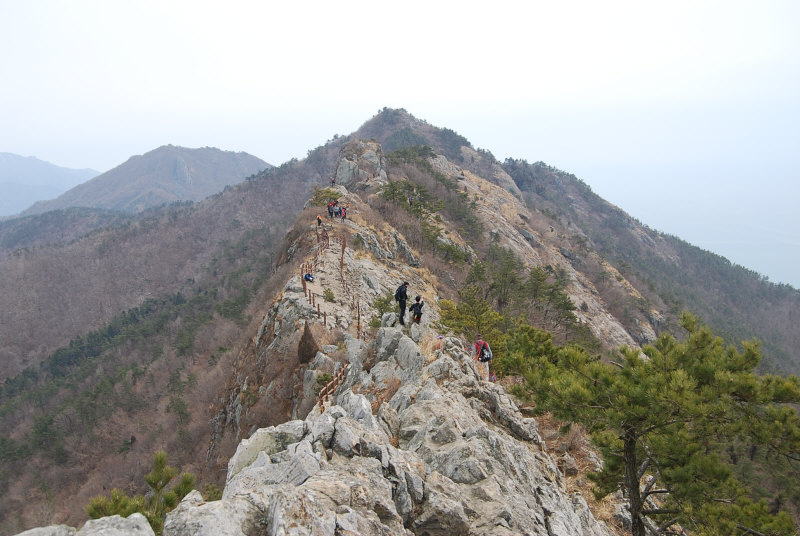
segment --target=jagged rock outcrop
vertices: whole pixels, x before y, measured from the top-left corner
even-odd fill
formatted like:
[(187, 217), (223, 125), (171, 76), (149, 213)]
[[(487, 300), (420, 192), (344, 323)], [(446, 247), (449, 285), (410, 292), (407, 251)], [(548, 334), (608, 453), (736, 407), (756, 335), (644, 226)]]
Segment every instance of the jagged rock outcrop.
[(341, 149), (335, 175), (337, 184), (347, 186), (360, 181), (382, 180), (386, 182), (387, 176), (381, 146), (376, 142), (368, 142), (360, 140), (355, 140), (344, 145)]
[(501, 387), (481, 380), (471, 357), (458, 339), (448, 338), (428, 355), (397, 327), (382, 327), (372, 345), (377, 361), (368, 372), (358, 360), (355, 348), (346, 379), (329, 408), (312, 411), (307, 418), (264, 429), (243, 440), (231, 461), (222, 500), (205, 503), (197, 493), (190, 494), (167, 518), (163, 534), (177, 536), (203, 534), (350, 534), (373, 535), (415, 534), (440, 535), (476, 534), (611, 535), (604, 525), (595, 521), (582, 497), (564, 493), (564, 477), (552, 458), (544, 451), (535, 420), (523, 417)]

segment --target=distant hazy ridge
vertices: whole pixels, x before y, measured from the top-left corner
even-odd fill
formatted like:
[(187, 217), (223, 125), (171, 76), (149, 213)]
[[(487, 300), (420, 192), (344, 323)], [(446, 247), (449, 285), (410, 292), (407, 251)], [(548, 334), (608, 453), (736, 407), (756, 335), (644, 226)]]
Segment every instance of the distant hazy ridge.
[(198, 201), (271, 166), (265, 162), (247, 153), (226, 151), (208, 147), (197, 149), (191, 149), (169, 145), (160, 147), (143, 155), (134, 156), (119, 166), (69, 190), (54, 200), (38, 202), (23, 212), (23, 215), (41, 214), (48, 211), (72, 207), (86, 207), (138, 212), (147, 208), (177, 201)]
[(26, 157), (10, 153), (0, 153), (0, 217), (18, 214), (37, 201), (54, 198), (76, 185), (100, 174), (100, 172), (90, 169), (71, 169), (58, 166), (38, 159), (34, 157)]

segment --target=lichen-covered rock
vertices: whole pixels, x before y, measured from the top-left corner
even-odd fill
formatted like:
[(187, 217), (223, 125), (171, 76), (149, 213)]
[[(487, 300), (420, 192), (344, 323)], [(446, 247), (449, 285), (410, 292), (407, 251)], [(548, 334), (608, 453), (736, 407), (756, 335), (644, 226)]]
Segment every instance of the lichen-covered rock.
[(76, 536), (151, 536), (155, 534), (145, 516), (139, 513), (135, 513), (125, 518), (118, 515), (89, 520), (76, 534)]
[(244, 497), (235, 496), (225, 501), (205, 502), (198, 492), (194, 491), (185, 497), (175, 510), (169, 513), (166, 519), (164, 529), (163, 536), (240, 536), (262, 532), (264, 528), (259, 509)]
[(290, 444), (300, 441), (306, 433), (305, 421), (289, 421), (278, 426), (258, 430), (249, 438), (241, 441), (234, 456), (230, 460), (228, 466), (228, 480), (242, 469), (254, 461), (260, 453), (264, 452), (267, 456), (283, 450)]

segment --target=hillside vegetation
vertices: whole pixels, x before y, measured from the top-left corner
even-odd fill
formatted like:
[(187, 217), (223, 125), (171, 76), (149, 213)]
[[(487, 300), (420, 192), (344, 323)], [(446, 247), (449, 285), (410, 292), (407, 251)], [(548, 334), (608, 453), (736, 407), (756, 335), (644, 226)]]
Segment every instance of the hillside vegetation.
[(381, 241), (398, 248), (391, 266), (404, 270), (423, 270), (436, 280), (436, 302), (490, 307), (502, 320), (492, 328), (499, 340), (519, 318), (551, 333), (556, 344), (578, 343), (593, 356), (608, 358), (623, 345), (634, 347), (654, 342), (662, 333), (681, 337), (680, 313), (690, 309), (734, 345), (755, 335), (763, 341), (764, 370), (798, 372), (800, 340), (790, 324), (800, 308), (797, 290), (771, 283), (716, 256), (643, 226), (594, 194), (577, 178), (541, 163), (510, 160), (501, 163), (451, 130), (436, 128), (400, 110), (384, 109), (351, 136), (336, 136), (305, 157), (259, 173), (204, 200), (151, 208), (134, 215), (71, 209), (6, 221), (0, 227), (0, 337), (6, 342), (0, 350), (0, 422), (6, 434), (0, 438), (0, 489), (6, 498), (0, 510), (4, 532), (57, 520), (75, 524), (84, 518), (83, 506), (106, 485), (125, 489), (129, 495), (143, 493), (140, 470), (158, 449), (168, 451), (173, 464), (198, 475), (199, 483), (221, 484), (228, 460), (240, 439), (256, 427), (289, 419), (292, 399), (302, 387), (295, 348), (285, 344), (270, 354), (277, 368), (266, 368), (254, 337), (267, 337), (274, 328), (261, 322), (311, 244), (302, 241), (320, 209), (303, 205), (335, 173), (370, 153), (381, 173), (356, 169), (347, 189), (354, 196), (350, 213), (370, 232), (348, 237), (348, 246), (360, 255), (386, 255), (374, 245)]
[[(646, 297), (646, 301), (636, 306), (644, 311), (655, 304), (665, 306), (670, 327), (681, 311), (688, 310), (698, 315), (719, 334), (734, 343), (755, 338), (761, 340), (764, 358), (760, 370), (797, 374), (800, 370), (800, 332), (792, 327), (800, 305), (800, 291), (785, 284), (774, 284), (752, 271), (734, 264), (720, 256), (691, 245), (676, 237), (657, 232), (640, 223), (594, 194), (588, 186), (574, 176), (541, 163), (529, 164), (525, 161), (509, 159), (502, 165), (524, 193), (529, 206), (545, 214), (565, 232), (565, 244), (576, 252), (579, 267), (590, 277), (601, 292), (611, 275), (601, 267), (586, 266), (585, 257), (580, 251), (594, 250), (610, 263)], [(614, 299), (609, 299), (616, 317), (624, 319), (631, 306), (614, 307)]]

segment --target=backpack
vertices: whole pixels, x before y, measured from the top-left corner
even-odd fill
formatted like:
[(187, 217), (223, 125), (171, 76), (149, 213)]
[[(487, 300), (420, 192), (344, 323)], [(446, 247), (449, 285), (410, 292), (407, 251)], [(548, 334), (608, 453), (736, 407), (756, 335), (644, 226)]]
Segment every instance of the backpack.
[(394, 297), (397, 302), (401, 301), (403, 298), (403, 293), (401, 292), (404, 288), (404, 285), (401, 285), (396, 291)]
[(481, 362), (486, 362), (491, 361), (493, 356), (490, 348), (487, 343), (483, 342), (481, 349), (479, 360)]

